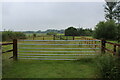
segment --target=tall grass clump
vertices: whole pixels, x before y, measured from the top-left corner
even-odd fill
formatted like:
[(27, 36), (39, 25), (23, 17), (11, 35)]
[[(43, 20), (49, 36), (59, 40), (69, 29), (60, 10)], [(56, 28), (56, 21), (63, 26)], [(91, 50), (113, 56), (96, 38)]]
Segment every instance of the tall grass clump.
[(118, 80), (116, 79), (120, 78), (120, 63), (119, 65), (120, 61), (119, 63), (119, 58), (116, 57), (111, 55), (112, 54), (104, 54), (101, 56), (97, 57), (96, 62), (97, 62), (97, 66), (101, 73), (102, 78), (108, 78), (114, 80)]
[(2, 34), (2, 41), (10, 41), (14, 39), (25, 39), (26, 37), (26, 35), (24, 33), (20, 32), (7, 31), (3, 31)]

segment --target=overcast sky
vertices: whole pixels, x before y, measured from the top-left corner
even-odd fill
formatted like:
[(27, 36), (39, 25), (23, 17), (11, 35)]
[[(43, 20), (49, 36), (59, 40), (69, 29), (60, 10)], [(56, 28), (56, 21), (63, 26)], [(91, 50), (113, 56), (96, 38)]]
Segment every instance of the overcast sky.
[[(73, 26), (77, 28), (81, 27), (84, 28), (94, 28), (96, 24), (100, 21), (106, 20), (104, 18), (104, 7), (105, 3), (103, 2), (4, 2), (2, 5), (2, 30), (4, 29), (9, 30), (20, 31), (33, 30), (35, 31), (40, 30), (55, 29), (65, 29), (68, 27)], [(0, 14), (1, 16), (1, 12)], [(1, 26), (1, 22), (0, 24)]]

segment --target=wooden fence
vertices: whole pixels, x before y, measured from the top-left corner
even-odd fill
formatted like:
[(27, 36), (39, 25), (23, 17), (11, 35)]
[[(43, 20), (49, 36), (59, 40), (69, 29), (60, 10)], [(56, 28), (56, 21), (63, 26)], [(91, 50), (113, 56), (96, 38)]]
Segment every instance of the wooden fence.
[[(4, 43), (0, 44), (0, 45), (4, 46), (5, 45), (13, 45), (13, 43)], [(8, 50), (1, 53), (11, 52), (14, 50), (12, 49)]]
[[(113, 55), (117, 55), (117, 48), (120, 49), (120, 44), (109, 42), (105, 40), (101, 40), (101, 51), (102, 53), (106, 53), (106, 51), (112, 53)], [(98, 39), (88, 38), (83, 36), (81, 36), (83, 39), (88, 40), (100, 40)], [(109, 44), (114, 47), (113, 48), (112, 50), (106, 47), (106, 44)], [(96, 41), (89, 41), (89, 43), (96, 44)], [(120, 55), (119, 53), (118, 55)]]
[[(72, 40), (79, 39), (81, 38), (76, 38), (74, 37), (79, 37), (81, 36), (69, 36), (57, 35), (52, 35), (48, 36), (37, 36), (42, 38), (40, 39), (43, 40), (48, 40), (44, 38), (49, 37), (51, 37), (51, 40)], [(33, 40), (35, 40), (35, 36), (34, 39), (32, 36)], [(68, 38), (70, 37), (70, 39)]]
[[(114, 54), (112, 55), (116, 55), (117, 53), (117, 48), (119, 48), (120, 50), (120, 44), (108, 42), (109, 41), (95, 39), (91, 38), (89, 38), (81, 36), (81, 39), (83, 40), (56, 40), (57, 41), (79, 41), (82, 43), (76, 44), (64, 44), (67, 45), (87, 45), (91, 48), (89, 49), (94, 49), (98, 48), (98, 46), (99, 46), (100, 50), (101, 48), (101, 53), (109, 52)], [(17, 39), (14, 39), (12, 43), (4, 43), (0, 44), (3, 46), (8, 45), (13, 45), (13, 49), (8, 50), (1, 53), (13, 52), (13, 57), (12, 55), (13, 60), (17, 60), (18, 58), (18, 44)], [(109, 44), (113, 46), (113, 49), (112, 50), (106, 47), (106, 44)], [(42, 41), (40, 40), (31, 40), (34, 41)], [(99, 45), (96, 44), (98, 43), (99, 41), (101, 45)], [(50, 40), (42, 40), (43, 41), (50, 41)], [(59, 45), (63, 45), (61, 44), (56, 44)], [(51, 40), (52, 41), (56, 41), (55, 40)], [(45, 45), (49, 45), (51, 44), (47, 44)], [(54, 36), (53, 39), (55, 38)], [(37, 45), (39, 44), (34, 44)], [(76, 52), (78, 51), (73, 51)], [(23, 45), (25, 45), (24, 43)], [(42, 43), (41, 45), (43, 45)], [(51, 45), (53, 45), (52, 43)], [(56, 45), (55, 43), (54, 45)], [(43, 49), (42, 47), (41, 49)], [(63, 52), (62, 50), (61, 52)]]
[(4, 43), (0, 44), (1, 46), (2, 48), (2, 46), (13, 45), (13, 48), (9, 50), (2, 52), (2, 54), (5, 53), (9, 52), (13, 52), (13, 56), (9, 58), (13, 58), (13, 60), (17, 60), (17, 39), (14, 39), (12, 43)]
[[(101, 50), (103, 54), (104, 53), (107, 51), (111, 53), (113, 53), (113, 55), (117, 55), (117, 47), (119, 50), (120, 48), (120, 44), (109, 42), (105, 40), (102, 40), (101, 44), (102, 44)], [(106, 44), (109, 44), (114, 47), (113, 48), (112, 50), (107, 48), (106, 49)], [(118, 55), (120, 55), (120, 53), (118, 51), (119, 54)]]

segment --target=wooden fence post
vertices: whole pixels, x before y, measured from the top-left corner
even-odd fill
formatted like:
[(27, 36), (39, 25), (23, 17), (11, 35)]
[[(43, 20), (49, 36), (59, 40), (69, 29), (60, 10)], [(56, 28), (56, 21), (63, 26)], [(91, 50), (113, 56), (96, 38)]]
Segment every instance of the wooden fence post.
[(53, 40), (55, 40), (55, 35), (53, 35)]
[(74, 41), (74, 37), (73, 35), (73, 39)]
[(18, 53), (17, 48), (17, 39), (14, 39), (13, 42), (13, 60), (15, 60), (16, 62), (17, 58), (17, 51)]
[(96, 40), (95, 43), (94, 42), (95, 45), (95, 49), (96, 47)]
[(112, 55), (115, 55), (116, 51), (116, 45), (114, 45), (114, 54)]
[(105, 53), (105, 48), (106, 44), (105, 46), (106, 42), (105, 40), (101, 40), (101, 52), (104, 53)]

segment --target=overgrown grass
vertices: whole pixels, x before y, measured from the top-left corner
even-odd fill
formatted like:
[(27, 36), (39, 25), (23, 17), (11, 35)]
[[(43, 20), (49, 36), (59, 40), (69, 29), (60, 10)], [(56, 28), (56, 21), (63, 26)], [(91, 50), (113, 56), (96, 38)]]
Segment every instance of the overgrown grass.
[(120, 79), (120, 65), (119, 58), (116, 56), (112, 56), (114, 55), (108, 54), (107, 53), (102, 55), (98, 57), (97, 56), (97, 61), (96, 61), (98, 69), (99, 69), (101, 74), (102, 78), (106, 78), (114, 80), (118, 80), (119, 77)]

